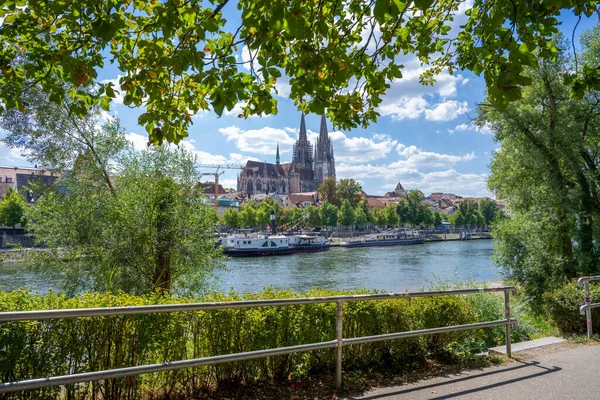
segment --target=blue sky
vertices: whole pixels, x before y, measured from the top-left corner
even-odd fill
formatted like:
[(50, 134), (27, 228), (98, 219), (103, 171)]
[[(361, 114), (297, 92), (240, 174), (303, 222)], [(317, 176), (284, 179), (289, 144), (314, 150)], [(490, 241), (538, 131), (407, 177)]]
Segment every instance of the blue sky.
[[(413, 57), (407, 57), (401, 61), (405, 66), (402, 79), (392, 83), (379, 110), (381, 116), (378, 121), (367, 128), (340, 132), (328, 123), (336, 158), (337, 179), (353, 178), (361, 182), (364, 190), (370, 194), (381, 194), (393, 189), (399, 181), (407, 189), (419, 189), (426, 194), (438, 191), (449, 192), (467, 196), (481, 196), (490, 195), (486, 187), (490, 158), (497, 146), (490, 131), (486, 129), (477, 130), (469, 121), (476, 116), (476, 104), (483, 100), (485, 86), (482, 79), (469, 72), (443, 73), (432, 88), (419, 85), (418, 76), (425, 68)], [(297, 137), (301, 115), (286, 96), (289, 90), (284, 78), (278, 82), (278, 115), (260, 118), (238, 119), (239, 110), (235, 109), (220, 118), (207, 111), (194, 116), (188, 139), (181, 144), (196, 153), (199, 163), (243, 164), (249, 159), (274, 162), (277, 141), (279, 142), (282, 162), (291, 161), (291, 148)], [(129, 139), (139, 148), (145, 147), (147, 140), (144, 128), (136, 124), (140, 111), (124, 106), (120, 98), (111, 105), (111, 113), (120, 118), (127, 131)], [(29, 165), (19, 152), (0, 145), (0, 165)], [(310, 140), (314, 142), (319, 129), (320, 115), (306, 115), (306, 122)], [(119, 72), (113, 65), (99, 73), (100, 80), (118, 80)], [(229, 170), (220, 178), (225, 187), (235, 187), (237, 170)], [(577, 20), (571, 16), (564, 16), (562, 30), (569, 39)], [(596, 16), (581, 21), (576, 32), (576, 37), (598, 22)], [(236, 11), (234, 5), (224, 9), (226, 18), (234, 19), (230, 13)]]

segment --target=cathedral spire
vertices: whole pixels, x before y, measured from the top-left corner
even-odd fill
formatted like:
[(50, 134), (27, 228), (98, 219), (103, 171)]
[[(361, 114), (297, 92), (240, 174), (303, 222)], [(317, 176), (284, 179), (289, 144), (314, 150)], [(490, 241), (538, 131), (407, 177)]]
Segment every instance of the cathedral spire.
[(323, 112), (321, 119), (320, 129), (319, 138), (319, 142), (324, 138), (328, 136), (327, 124), (325, 112)]
[(298, 142), (300, 143), (304, 143), (308, 141), (307, 136), (306, 130), (305, 117), (304, 112), (302, 112), (301, 117), (301, 121), (299, 135)]
[(280, 160), (279, 145), (277, 141), (276, 159), (276, 165), (280, 165)]
[(293, 158), (292, 163), (299, 167), (304, 168), (308, 168), (312, 169), (313, 163), (313, 148), (307, 138), (305, 119), (304, 112), (301, 116), (301, 121), (299, 134), (298, 139), (294, 145), (293, 152)]

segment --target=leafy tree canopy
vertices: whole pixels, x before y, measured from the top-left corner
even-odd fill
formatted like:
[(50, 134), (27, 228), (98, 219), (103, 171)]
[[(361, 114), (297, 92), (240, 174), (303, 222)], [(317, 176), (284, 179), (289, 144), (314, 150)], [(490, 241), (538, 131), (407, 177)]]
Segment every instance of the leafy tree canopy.
[(338, 210), (336, 206), (326, 201), (321, 205), (320, 210), (321, 218), (323, 225), (328, 226), (336, 226), (338, 218)]
[(13, 227), (20, 223), (24, 226), (26, 221), (24, 217), (27, 206), (27, 202), (20, 194), (9, 187), (7, 192), (0, 203), (0, 224)]
[(487, 198), (483, 198), (478, 204), (479, 210), (484, 220), (484, 224), (489, 226), (496, 218), (496, 216), (499, 210), (494, 200)]
[[(562, 50), (556, 63), (543, 63), (526, 71), (533, 84), (524, 90), (523, 99), (510, 105), (504, 114), (484, 105), (479, 108), (479, 118), (491, 126), (501, 147), (493, 156), (488, 184), (499, 198), (508, 201), (512, 219), (500, 219), (493, 234), (498, 240), (494, 255), (496, 262), (505, 268), (506, 275), (522, 284), (526, 293), (540, 303), (542, 294), (563, 284), (565, 280), (600, 272), (598, 261), (599, 249), (600, 193), (600, 90), (590, 90), (580, 99), (571, 96), (571, 89), (561, 77), (573, 70), (576, 62), (566, 44), (558, 42)], [(600, 26), (586, 32), (579, 60), (599, 60)]]
[[(220, 115), (240, 101), (244, 104), (242, 116), (276, 113), (275, 86), (284, 73), (290, 78), (290, 97), (301, 110), (320, 114), (326, 109), (333, 123), (343, 129), (369, 124), (377, 119), (376, 109), (391, 81), (403, 77), (399, 55), (413, 53), (429, 67), (420, 77), (422, 84), (431, 84), (442, 70), (468, 69), (485, 78), (491, 101), (501, 109), (521, 96), (521, 87), (532, 82), (523, 72), (524, 66), (534, 66), (539, 59), (553, 59), (558, 52), (551, 39), (558, 31), (560, 12), (567, 12), (579, 16), (591, 16), (597, 8), (597, 0), (501, 1), (476, 0), (467, 6), (465, 0), (418, 0), (411, 2), (396, 0), (342, 0), (334, 2), (295, 0), (239, 0), (236, 11), (229, 0), (202, 2), (193, 0), (155, 1), (130, 0), (72, 1), (9, 0), (0, 7), (0, 42), (0, 101), (9, 109), (24, 109), (30, 105), (22, 96), (28, 87), (38, 85), (59, 105), (70, 97), (69, 110), (80, 117), (95, 103), (107, 110), (118, 89), (123, 93), (125, 105), (145, 108), (138, 122), (145, 127), (151, 143), (178, 142), (186, 136), (194, 114), (202, 110), (211, 110)], [(576, 95), (581, 96), (588, 87), (598, 87), (598, 68), (586, 68), (568, 78)], [(98, 73), (108, 62), (116, 64), (122, 73), (118, 87), (97, 81)], [(238, 56), (244, 45), (249, 56), (248, 69), (240, 68)], [(467, 22), (458, 29), (454, 28), (456, 14), (466, 8)], [(224, 11), (233, 16), (228, 22), (224, 16)]]
[(335, 178), (329, 177), (330, 178), (325, 178), (319, 187), (317, 191), (321, 202), (325, 202), (326, 201), (335, 205), (339, 205), (339, 201), (337, 193), (337, 186)]
[(354, 224), (355, 220), (354, 208), (348, 200), (344, 200), (339, 210), (338, 215), (338, 222), (343, 226), (351, 226)]
[(337, 195), (343, 207), (343, 201), (348, 201), (353, 208), (357, 206), (361, 199), (360, 193), (362, 189), (361, 185), (353, 179), (341, 179), (337, 184)]

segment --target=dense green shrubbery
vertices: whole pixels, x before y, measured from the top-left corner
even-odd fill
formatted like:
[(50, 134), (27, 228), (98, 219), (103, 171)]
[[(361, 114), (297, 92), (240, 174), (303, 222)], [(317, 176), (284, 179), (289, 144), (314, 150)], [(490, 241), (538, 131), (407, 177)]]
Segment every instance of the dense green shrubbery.
[[(545, 293), (543, 296), (545, 308), (549, 316), (563, 335), (580, 334), (586, 334), (586, 325), (585, 316), (581, 315), (579, 311), (580, 307), (585, 301), (585, 296), (583, 287), (578, 287), (576, 282), (572, 282), (554, 291)], [(600, 330), (600, 309), (592, 309), (592, 322), (594, 331)], [(592, 303), (600, 301), (600, 288), (592, 283), (590, 286), (590, 295)]]
[[(171, 361), (334, 340), (335, 336), (335, 303), (296, 306), (252, 308), (248, 309), (50, 320), (37, 322), (0, 323), (0, 378), (3, 382)], [(240, 384), (273, 379), (277, 380), (317, 372), (333, 373), (334, 367), (334, 350), (313, 352), (146, 375), (67, 388), (67, 398), (88, 398), (96, 396), (113, 399), (121, 398), (157, 397), (167, 394), (190, 398), (199, 390), (226, 384)], [(344, 303), (344, 334), (346, 338), (477, 322), (491, 315), (475, 311), (474, 302), (467, 297), (442, 297)], [(251, 299), (267, 299), (306, 296), (329, 296), (343, 293), (315, 289), (301, 294), (287, 290), (279, 291), (269, 288), (257, 294), (236, 295), (212, 294), (199, 299), (152, 295), (141, 297), (124, 294), (115, 295), (87, 294), (74, 298), (52, 293), (43, 296), (21, 291), (9, 293), (0, 292), (0, 311), (77, 308)], [(431, 358), (444, 359), (458, 345), (468, 343), (465, 338), (474, 336), (472, 331), (449, 333), (409, 339), (350, 346), (344, 348), (344, 369), (387, 367), (397, 367)], [(55, 398), (61, 389), (49, 388), (39, 391), (14, 395), (19, 398)], [(493, 344), (499, 339), (493, 335), (480, 333), (478, 337)], [(501, 296), (488, 295), (497, 301), (486, 308), (492, 311), (498, 303), (502, 312)], [(342, 294), (365, 293), (358, 290)]]

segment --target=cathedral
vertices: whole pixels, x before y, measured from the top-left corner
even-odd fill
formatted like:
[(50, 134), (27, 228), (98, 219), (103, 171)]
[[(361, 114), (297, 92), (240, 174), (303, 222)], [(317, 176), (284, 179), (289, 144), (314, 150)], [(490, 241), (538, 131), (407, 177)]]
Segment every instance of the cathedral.
[(329, 137), (325, 115), (322, 115), (319, 136), (315, 147), (308, 141), (304, 113), (301, 117), (299, 136), (293, 148), (293, 158), (290, 163), (280, 163), (279, 146), (277, 145), (275, 164), (255, 161), (248, 161), (237, 180), (237, 190), (250, 195), (275, 193), (287, 195), (293, 193), (316, 191), (325, 178), (333, 177), (335, 180), (335, 166), (333, 146)]

